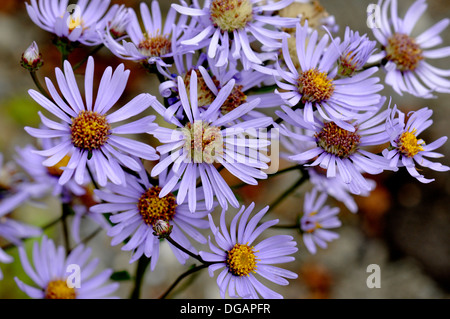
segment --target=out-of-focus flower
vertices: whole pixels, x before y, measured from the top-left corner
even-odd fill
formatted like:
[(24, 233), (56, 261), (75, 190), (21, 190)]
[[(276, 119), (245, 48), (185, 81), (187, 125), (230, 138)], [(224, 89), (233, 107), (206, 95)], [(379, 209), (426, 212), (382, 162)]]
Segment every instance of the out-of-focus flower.
[[(195, 27), (195, 31), (191, 31), (192, 38), (181, 41), (181, 45), (196, 45), (198, 49), (207, 47), (208, 56), (216, 59), (216, 66), (224, 66), (229, 60), (230, 56), (241, 60), (245, 70), (249, 69), (253, 65), (261, 65), (262, 61), (251, 47), (251, 43), (255, 40), (264, 46), (266, 51), (275, 50), (281, 47), (280, 39), (290, 36), (279, 29), (285, 27), (294, 27), (298, 19), (270, 15), (275, 11), (279, 10), (290, 4), (294, 0), (282, 0), (274, 3), (258, 4), (258, 1), (244, 0), (214, 0), (205, 2), (203, 10), (195, 0), (194, 6), (188, 7), (186, 3), (182, 5), (171, 4), (179, 13), (198, 19), (198, 23)], [(278, 28), (271, 30), (268, 26)]]
[(265, 238), (255, 245), (254, 243), (261, 234), (270, 227), (278, 223), (278, 220), (271, 220), (258, 224), (270, 208), (268, 206), (258, 212), (249, 220), (250, 215), (256, 205), (252, 202), (246, 209), (243, 205), (231, 222), (229, 230), (226, 225), (226, 210), (222, 211), (220, 218), (220, 226), (216, 227), (210, 214), (210, 227), (215, 239), (217, 246), (212, 243), (210, 238), (209, 245), (211, 252), (201, 251), (200, 255), (204, 260), (213, 263), (208, 267), (211, 278), (216, 270), (222, 270), (216, 279), (221, 297), (225, 299), (227, 292), (229, 297), (239, 297), (256, 299), (260, 296), (266, 299), (283, 298), (283, 296), (266, 286), (258, 280), (257, 275), (276, 284), (285, 286), (289, 284), (288, 279), (297, 279), (297, 273), (272, 265), (286, 263), (296, 260), (292, 255), (298, 250), (292, 236), (286, 235), (276, 235)]
[(112, 67), (107, 68), (103, 74), (95, 102), (93, 97), (94, 59), (89, 56), (85, 77), (85, 103), (82, 98), (70, 63), (65, 60), (64, 67), (64, 74), (59, 67), (55, 69), (58, 85), (65, 99), (69, 105), (61, 98), (51, 81), (47, 78), (46, 83), (54, 102), (49, 100), (35, 90), (29, 90), (30, 97), (62, 121), (58, 122), (49, 119), (39, 112), (44, 129), (27, 127), (24, 129), (32, 136), (43, 139), (50, 139), (59, 138), (59, 144), (47, 149), (34, 152), (47, 158), (42, 164), (49, 167), (53, 166), (60, 162), (66, 155), (70, 154), (70, 158), (67, 164), (62, 167), (63, 171), (58, 182), (63, 185), (73, 178), (80, 185), (86, 183), (86, 167), (94, 168), (97, 181), (101, 186), (105, 186), (108, 179), (117, 184), (125, 183), (125, 176), (124, 171), (120, 164), (132, 170), (140, 170), (141, 167), (132, 156), (136, 156), (148, 160), (155, 160), (159, 158), (154, 148), (144, 143), (120, 136), (124, 134), (134, 134), (151, 132), (157, 125), (153, 123), (155, 116), (148, 116), (113, 128), (111, 124), (126, 120), (142, 112), (155, 102), (156, 98), (148, 94), (142, 93), (122, 107), (110, 114), (106, 114), (119, 99), (125, 88), (129, 74), (129, 70), (124, 70), (124, 64), (119, 65), (113, 73)]
[(341, 226), (341, 223), (337, 216), (339, 212), (339, 207), (332, 208), (328, 206), (323, 206), (327, 198), (327, 193), (321, 193), (318, 197), (318, 193), (317, 189), (313, 189), (312, 191), (305, 194), (305, 197), (303, 210), (303, 214), (300, 220), (300, 228), (302, 232), (302, 236), (306, 247), (310, 253), (315, 254), (317, 251), (316, 245), (324, 249), (327, 247), (327, 243), (339, 238), (338, 234), (327, 229), (337, 228)]
[(42, 54), (39, 52), (39, 48), (34, 40), (31, 45), (26, 49), (22, 55), (21, 64), (23, 67), (31, 71), (37, 71), (43, 64)]
[(39, 247), (37, 240), (34, 244), (33, 249), (33, 255), (34, 269), (31, 264), (23, 247), (19, 247), (19, 254), (24, 271), (38, 287), (31, 286), (25, 283), (15, 276), (15, 280), (19, 288), (29, 296), (34, 299), (92, 299), (117, 298), (110, 295), (115, 292), (119, 287), (119, 283), (108, 283), (109, 278), (113, 272), (112, 269), (107, 269), (94, 276), (93, 275), (100, 259), (96, 258), (88, 262), (92, 250), (82, 245), (77, 246), (71, 251), (67, 257), (64, 247), (60, 246), (56, 247), (53, 241), (44, 235)]
[(25, 2), (27, 11), (31, 19), (36, 25), (45, 30), (54, 34), (60, 38), (65, 38), (71, 42), (79, 42), (85, 45), (95, 45), (99, 44), (103, 41), (96, 30), (104, 29), (106, 25), (114, 16), (119, 7), (118, 5), (114, 5), (108, 10), (110, 4), (110, 0), (93, 0), (87, 1), (81, 0), (74, 4), (69, 5), (68, 0), (31, 0), (31, 4)]
[(155, 64), (159, 68), (162, 66), (169, 67), (168, 59), (173, 57), (177, 52), (179, 45), (177, 42), (184, 29), (186, 18), (182, 17), (176, 22), (177, 15), (175, 9), (170, 9), (168, 13), (163, 26), (163, 20), (161, 16), (161, 11), (157, 0), (153, 0), (151, 6), (151, 13), (147, 4), (143, 2), (140, 5), (140, 12), (144, 28), (142, 29), (138, 18), (134, 10), (131, 7), (128, 12), (128, 16), (129, 20), (126, 28), (126, 32), (130, 40), (118, 40), (108, 31), (103, 40), (106, 47), (108, 47), (113, 54), (123, 59), (147, 63), (151, 65)]
[[(253, 109), (258, 104), (259, 99), (241, 105), (218, 119), (218, 111), (230, 94), (235, 84), (235, 79), (230, 80), (219, 92), (206, 111), (200, 113), (198, 104), (197, 73), (192, 70), (190, 78), (189, 96), (182, 76), (177, 78), (179, 94), (182, 106), (185, 113), (187, 123), (183, 124), (175, 118), (171, 118), (171, 123), (177, 125), (176, 129), (159, 127), (153, 134), (163, 145), (156, 147), (160, 154), (170, 154), (165, 159), (160, 161), (152, 170), (151, 174), (154, 178), (171, 165), (174, 174), (161, 191), (160, 196), (164, 196), (170, 193), (180, 179), (180, 190), (177, 195), (177, 203), (182, 204), (187, 198), (191, 212), (196, 211), (196, 179), (200, 177), (204, 192), (207, 209), (212, 208), (213, 196), (216, 195), (221, 207), (227, 207), (229, 201), (234, 208), (240, 206), (235, 195), (225, 181), (214, 164), (220, 164), (232, 174), (246, 183), (253, 185), (257, 184), (257, 179), (265, 179), (268, 175), (261, 170), (268, 168), (269, 158), (262, 153), (266, 151), (269, 144), (268, 138), (258, 137), (258, 129), (264, 129), (274, 121), (271, 117), (265, 117), (238, 123), (223, 129), (222, 126), (235, 120)], [(154, 105), (155, 110), (164, 117), (166, 109), (161, 105)], [(245, 135), (246, 130), (251, 132)]]
[(300, 69), (295, 67), (290, 56), (287, 40), (283, 40), (283, 55), (287, 70), (283, 70), (277, 62), (277, 71), (283, 82), (277, 79), (277, 84), (280, 90), (275, 90), (289, 105), (297, 107), (299, 103), (304, 110), (303, 114), (306, 122), (314, 123), (314, 110), (318, 111), (321, 117), (328, 121), (332, 121), (344, 129), (355, 130), (347, 121), (358, 117), (361, 112), (376, 111), (382, 96), (376, 93), (383, 89), (382, 85), (378, 84), (379, 78), (371, 76), (379, 69), (374, 67), (350, 77), (335, 79), (338, 69), (337, 64), (340, 58), (340, 52), (334, 44), (328, 45), (329, 36), (325, 34), (318, 43), (318, 34), (316, 30), (312, 34), (308, 34), (308, 22), (306, 21), (304, 26), (297, 25), (296, 36), (297, 53)]
[[(195, 212), (191, 213), (187, 204), (178, 205), (175, 197), (171, 192), (161, 198), (161, 190), (166, 184), (172, 173), (162, 172), (159, 176), (159, 185), (152, 185), (143, 167), (138, 178), (129, 174), (126, 177), (126, 186), (118, 186), (110, 183), (102, 190), (95, 190), (95, 194), (104, 202), (90, 208), (92, 213), (112, 213), (110, 220), (114, 224), (107, 234), (112, 237), (111, 245), (121, 244), (125, 238), (131, 238), (121, 249), (125, 251), (134, 251), (129, 263), (136, 261), (143, 255), (151, 259), (150, 267), (153, 271), (158, 262), (161, 242), (159, 237), (167, 234), (170, 228), (170, 235), (173, 240), (188, 250), (197, 253), (186, 234), (191, 238), (201, 243), (206, 243), (206, 238), (197, 230), (208, 228), (208, 222), (204, 217), (212, 211), (207, 209), (202, 199), (203, 193), (201, 189), (197, 189), (197, 203)], [(174, 254), (180, 263), (184, 264), (189, 257), (188, 255), (169, 243)], [(165, 232), (153, 234), (158, 230), (154, 228), (159, 228)], [(180, 192), (184, 191), (181, 187), (173, 190)]]
[(390, 161), (390, 166), (394, 168), (405, 166), (411, 176), (416, 178), (423, 183), (428, 183), (434, 181), (434, 179), (426, 179), (423, 175), (419, 173), (416, 167), (416, 163), (421, 166), (429, 168), (436, 171), (449, 171), (450, 167), (430, 161), (424, 157), (436, 158), (443, 157), (443, 155), (433, 151), (442, 146), (447, 141), (447, 137), (444, 136), (427, 145), (424, 140), (418, 138), (419, 134), (432, 125), (431, 117), (434, 111), (426, 107), (414, 112), (410, 112), (406, 118), (405, 114), (399, 110), (395, 105), (385, 129), (389, 132), (391, 140), (391, 150), (385, 149), (382, 154)]
[(444, 77), (450, 75), (449, 71), (437, 68), (427, 63), (431, 59), (436, 59), (450, 56), (450, 47), (434, 48), (443, 42), (439, 34), (447, 27), (450, 22), (448, 18), (442, 20), (417, 36), (412, 36), (412, 31), (427, 8), (426, 0), (418, 0), (413, 3), (406, 13), (403, 19), (397, 16), (397, 0), (379, 0), (378, 4), (381, 8), (381, 28), (372, 28), (373, 34), (383, 47), (382, 52), (371, 58), (369, 62), (376, 62), (384, 59), (388, 61), (384, 67), (386, 74), (385, 81), (401, 96), (403, 91), (422, 98), (434, 98), (433, 92), (450, 93), (450, 81)]

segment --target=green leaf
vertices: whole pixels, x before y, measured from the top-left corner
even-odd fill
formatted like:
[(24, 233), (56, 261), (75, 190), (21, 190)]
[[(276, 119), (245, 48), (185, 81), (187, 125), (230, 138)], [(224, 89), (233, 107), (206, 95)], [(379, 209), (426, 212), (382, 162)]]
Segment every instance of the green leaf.
[(111, 280), (118, 281), (124, 281), (129, 280), (131, 279), (131, 275), (125, 270), (121, 271), (118, 271), (113, 273), (110, 277)]

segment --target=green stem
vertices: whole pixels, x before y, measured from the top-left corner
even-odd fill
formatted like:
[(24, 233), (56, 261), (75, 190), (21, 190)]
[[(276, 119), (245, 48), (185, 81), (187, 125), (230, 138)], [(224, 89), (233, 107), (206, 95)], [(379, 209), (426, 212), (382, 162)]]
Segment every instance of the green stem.
[(50, 96), (40, 83), (40, 82), (37, 76), (36, 71), (30, 71), (30, 74), (33, 80), (33, 81), (38, 89), (47, 99), (52, 100), (52, 98)]
[(75, 71), (76, 70), (80, 67), (88, 60), (90, 56), (94, 55), (96, 53), (104, 47), (104, 44), (101, 44), (97, 46), (91, 51), (89, 53), (85, 58), (73, 66), (73, 70)]
[(135, 284), (131, 294), (130, 299), (139, 299), (141, 291), (143, 279), (145, 274), (146, 269), (147, 269), (151, 259), (144, 255), (140, 257), (140, 258), (137, 265), (135, 279)]
[(300, 179), (296, 182), (289, 188), (283, 193), (273, 202), (269, 205), (270, 209), (274, 209), (277, 206), (286, 198), (293, 192), (301, 185), (307, 180), (309, 179), (309, 176), (306, 171), (302, 171), (303, 173)]
[(67, 215), (68, 217), (71, 213), (71, 208), (69, 204), (65, 203), (63, 203), (62, 206), (62, 215), (61, 219), (62, 223), (63, 231), (64, 244), (66, 249), (66, 252), (69, 253), (70, 249), (70, 243), (68, 226), (67, 221)]
[(169, 235), (166, 239), (169, 242), (173, 245), (180, 250), (184, 252), (190, 256), (204, 264), (208, 264), (209, 265), (210, 263), (204, 261), (201, 257), (201, 256), (195, 254), (185, 248), (172, 239)]
[(160, 299), (165, 299), (169, 294), (178, 284), (181, 280), (190, 275), (200, 270), (208, 267), (210, 265), (206, 264), (201, 264), (203, 265), (196, 266), (188, 270), (180, 275), (174, 282), (159, 298)]

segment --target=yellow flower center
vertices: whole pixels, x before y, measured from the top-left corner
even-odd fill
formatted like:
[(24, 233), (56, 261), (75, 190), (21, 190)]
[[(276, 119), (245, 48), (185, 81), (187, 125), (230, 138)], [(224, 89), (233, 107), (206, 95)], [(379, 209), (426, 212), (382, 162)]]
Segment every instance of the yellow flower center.
[(388, 44), (386, 47), (387, 59), (394, 62), (397, 66), (400, 71), (414, 71), (418, 66), (420, 61), (424, 59), (423, 55), (422, 50), (418, 44), (414, 40), (414, 39), (405, 34), (395, 33), (392, 37), (388, 39)]
[(414, 156), (419, 152), (424, 150), (423, 146), (425, 143), (421, 138), (419, 141), (415, 135), (416, 130), (415, 129), (411, 132), (405, 132), (401, 135), (398, 143), (398, 147), (400, 152), (408, 157), (412, 157)]
[(66, 281), (62, 280), (54, 280), (50, 282), (49, 283), (45, 291), (45, 299), (76, 299), (76, 292), (74, 288), (69, 288)]
[(243, 29), (253, 18), (253, 10), (251, 1), (247, 0), (214, 0), (210, 5), (210, 15), (211, 19), (215, 25), (219, 27), (223, 31), (232, 32), (235, 30)]
[(231, 250), (227, 252), (227, 256), (226, 263), (230, 272), (236, 276), (248, 276), (252, 272), (256, 272), (257, 264), (258, 260), (255, 255), (254, 247), (252, 245), (251, 247), (246, 244), (235, 244)]
[(196, 121), (193, 123), (188, 123), (182, 130), (185, 137), (184, 149), (189, 152), (190, 160), (196, 163), (205, 163), (212, 164), (217, 156), (223, 154), (223, 140), (220, 128), (219, 127), (209, 126), (206, 122), (200, 121)]
[(322, 226), (319, 222), (310, 220), (310, 218), (318, 214), (318, 212), (317, 211), (313, 211), (307, 215), (306, 216), (303, 227), (306, 229), (304, 231), (307, 233), (311, 233), (315, 232), (315, 230), (322, 228)]
[(106, 119), (106, 117), (95, 112), (89, 111), (82, 111), (76, 118), (72, 118), (71, 133), (72, 142), (75, 147), (91, 151), (94, 149), (98, 149), (106, 143), (110, 134), (110, 126)]
[(346, 158), (357, 151), (361, 136), (356, 132), (351, 132), (341, 128), (333, 122), (330, 122), (325, 124), (321, 131), (315, 134), (317, 145), (323, 149), (327, 152), (335, 155), (341, 158)]
[(63, 172), (62, 168), (66, 167), (67, 166), (70, 159), (70, 156), (66, 155), (56, 164), (54, 166), (48, 167), (47, 166), (47, 170), (50, 175), (60, 177)]
[(161, 198), (159, 196), (161, 189), (158, 185), (150, 188), (141, 196), (137, 205), (140, 213), (145, 223), (150, 226), (154, 226), (159, 220), (163, 220), (168, 222), (173, 220), (175, 214), (175, 210), (177, 206), (175, 196), (171, 193)]
[(171, 52), (171, 47), (172, 43), (166, 36), (162, 35), (158, 35), (151, 37), (145, 34), (145, 37), (138, 46), (140, 53), (146, 56), (151, 57), (160, 57), (165, 55)]
[(316, 68), (301, 73), (297, 81), (299, 93), (303, 94), (302, 95), (302, 101), (304, 102), (308, 101), (313, 102), (321, 102), (329, 99), (332, 95), (334, 91), (334, 85), (333, 80), (328, 78), (327, 72), (319, 72)]

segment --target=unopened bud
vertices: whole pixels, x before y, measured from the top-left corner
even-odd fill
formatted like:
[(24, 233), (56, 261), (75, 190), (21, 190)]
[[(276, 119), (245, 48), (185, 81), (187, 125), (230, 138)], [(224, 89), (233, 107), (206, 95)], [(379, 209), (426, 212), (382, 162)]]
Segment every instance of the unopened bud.
[(31, 71), (36, 71), (43, 65), (43, 61), (42, 56), (35, 41), (32, 42), (32, 43), (25, 51), (22, 55), (21, 64), (23, 67)]
[(158, 236), (159, 239), (166, 238), (170, 236), (173, 226), (169, 224), (170, 223), (164, 220), (157, 220), (153, 226), (153, 231), (154, 229), (153, 235)]

